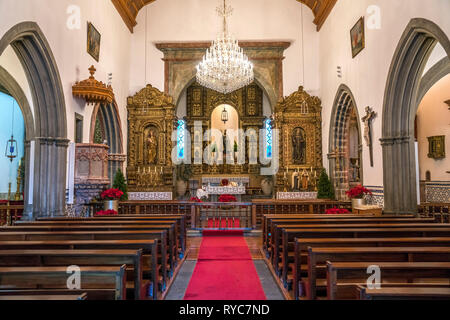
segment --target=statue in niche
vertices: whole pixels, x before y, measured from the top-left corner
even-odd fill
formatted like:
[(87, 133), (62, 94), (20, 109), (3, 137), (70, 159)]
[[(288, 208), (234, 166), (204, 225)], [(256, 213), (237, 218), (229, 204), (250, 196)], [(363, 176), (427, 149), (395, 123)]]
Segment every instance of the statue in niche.
[(293, 160), (294, 164), (303, 165), (301, 164), (306, 164), (306, 139), (304, 130), (300, 127), (298, 127), (294, 129), (292, 138), (293, 154)]
[(149, 130), (148, 135), (146, 140), (147, 146), (147, 158), (148, 164), (156, 164), (157, 157), (158, 143), (157, 138), (153, 130)]

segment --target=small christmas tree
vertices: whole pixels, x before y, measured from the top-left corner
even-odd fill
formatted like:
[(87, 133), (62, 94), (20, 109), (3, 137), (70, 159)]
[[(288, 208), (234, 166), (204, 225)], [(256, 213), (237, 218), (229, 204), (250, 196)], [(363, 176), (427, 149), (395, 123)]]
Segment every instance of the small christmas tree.
[(325, 169), (323, 169), (319, 178), (318, 187), (318, 199), (327, 199), (334, 200), (335, 198), (335, 194), (333, 186), (327, 174)]
[(124, 201), (128, 200), (127, 187), (127, 186), (123, 172), (122, 173), (121, 169), (118, 169), (116, 172), (114, 179), (113, 188), (121, 190), (123, 192), (123, 196), (120, 199), (120, 201)]

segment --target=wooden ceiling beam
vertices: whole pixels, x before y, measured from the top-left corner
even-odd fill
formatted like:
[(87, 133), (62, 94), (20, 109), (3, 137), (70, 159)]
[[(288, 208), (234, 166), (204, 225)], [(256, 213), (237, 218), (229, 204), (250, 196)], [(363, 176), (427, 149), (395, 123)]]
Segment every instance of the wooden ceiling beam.
[[(127, 26), (133, 34), (133, 29), (137, 24), (136, 19), (139, 12), (143, 7), (157, 0), (111, 0)], [(338, 0), (296, 0), (299, 2), (304, 4), (309, 7), (312, 11), (315, 18), (313, 22), (317, 25), (317, 31), (319, 31), (329, 15)]]

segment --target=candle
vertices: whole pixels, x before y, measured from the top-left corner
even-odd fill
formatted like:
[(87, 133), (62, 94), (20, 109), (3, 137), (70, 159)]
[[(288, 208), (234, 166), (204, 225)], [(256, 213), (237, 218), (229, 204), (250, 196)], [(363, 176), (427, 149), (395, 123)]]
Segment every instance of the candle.
[(163, 174), (163, 168), (161, 166), (161, 174)]
[(157, 173), (157, 168), (155, 166), (155, 173)]

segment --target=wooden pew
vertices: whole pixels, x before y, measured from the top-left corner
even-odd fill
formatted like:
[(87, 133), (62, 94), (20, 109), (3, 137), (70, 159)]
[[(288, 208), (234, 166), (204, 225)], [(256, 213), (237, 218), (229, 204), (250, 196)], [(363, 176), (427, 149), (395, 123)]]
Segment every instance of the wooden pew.
[(172, 270), (170, 270), (169, 258), (170, 250), (168, 246), (167, 235), (167, 230), (145, 230), (143, 231), (95, 231), (88, 233), (81, 231), (53, 232), (0, 232), (0, 241), (40, 241), (63, 240), (152, 240), (156, 239), (160, 241), (161, 255), (161, 261), (164, 283), (168, 282), (167, 280), (171, 275)]
[(278, 218), (268, 219), (266, 229), (263, 233), (263, 247), (267, 252), (270, 247), (273, 230), (275, 225), (302, 225), (333, 224), (360, 224), (364, 223), (381, 224), (389, 224), (422, 223), (434, 223), (436, 219), (430, 218), (391, 218), (379, 217), (373, 218), (371, 215), (370, 218), (337, 219), (325, 217), (321, 219), (296, 219), (298, 218), (290, 219)]
[(269, 222), (268, 232), (271, 234), (267, 236), (267, 247), (271, 249), (269, 253), (272, 253), (272, 249), (278, 240), (278, 245), (280, 245), (281, 231), (284, 228), (300, 228), (304, 229), (307, 228), (311, 229), (320, 228), (345, 228), (349, 227), (356, 228), (364, 228), (370, 225), (370, 226), (387, 228), (394, 228), (403, 227), (403, 225), (407, 225), (412, 228), (417, 227), (423, 228), (426, 227), (440, 227), (445, 228), (450, 226), (447, 224), (439, 224), (430, 222), (428, 219), (401, 219), (387, 220), (386, 218), (382, 219), (378, 219), (346, 219), (335, 221), (333, 218), (333, 221), (326, 219), (321, 220), (315, 224), (310, 224), (308, 220), (293, 220), (286, 222), (286, 220), (280, 220), (274, 219)]
[(84, 293), (80, 295), (24, 295), (6, 295), (4, 296), (0, 295), (0, 301), (20, 301), (18, 300), (25, 301), (53, 301), (51, 300), (58, 301), (68, 301), (87, 300), (87, 293)]
[(387, 287), (383, 286), (379, 289), (369, 289), (363, 286), (359, 285), (357, 287), (357, 299), (360, 300), (450, 300), (450, 287), (412, 287), (414, 286), (406, 287)]
[(409, 283), (426, 279), (430, 282), (438, 282), (448, 284), (450, 283), (450, 262), (377, 262), (373, 263), (369, 262), (339, 262), (333, 263), (327, 260), (327, 296), (328, 300), (345, 299), (355, 299), (355, 293), (354, 286), (358, 284), (365, 284), (368, 278), (367, 268), (372, 265), (376, 265), (380, 267), (381, 273), (381, 282), (400, 283)]
[(53, 223), (69, 224), (88, 221), (90, 224), (94, 224), (103, 223), (106, 221), (113, 224), (117, 223), (118, 224), (125, 223), (123, 224), (141, 223), (141, 221), (157, 221), (176, 220), (178, 228), (178, 232), (182, 246), (182, 254), (184, 255), (186, 251), (186, 234), (187, 224), (185, 215), (163, 215), (130, 215), (108, 216), (103, 216), (84, 218), (71, 218), (67, 217), (47, 218), (38, 218), (37, 221), (29, 222), (20, 222), (18, 223), (26, 225), (30, 223), (44, 224)]
[(145, 284), (143, 278), (143, 262), (142, 249), (137, 250), (0, 250), (0, 267), (4, 267), (61, 266), (75, 265), (80, 266), (109, 266), (126, 265), (127, 267), (132, 267), (134, 279), (134, 299), (139, 300), (146, 299), (147, 295), (145, 289)]
[[(318, 279), (325, 279), (326, 275), (325, 269), (326, 261), (337, 262), (350, 262), (354, 261), (363, 262), (367, 261), (375, 263), (376, 262), (450, 262), (450, 247), (387, 247), (381, 248), (371, 247), (339, 248), (316, 248), (308, 247), (308, 253), (307, 272), (309, 277), (304, 282), (308, 299), (315, 300), (317, 296), (317, 283)], [(294, 282), (294, 285), (299, 285), (299, 282)], [(301, 268), (298, 272), (302, 273)]]
[(160, 230), (167, 230), (168, 238), (168, 246), (169, 250), (168, 259), (169, 257), (170, 270), (173, 270), (176, 266), (178, 262), (178, 248), (179, 242), (177, 242), (177, 238), (176, 229), (174, 224), (151, 224), (129, 225), (111, 225), (107, 224), (97, 225), (87, 225), (83, 224), (55, 226), (45, 226), (34, 225), (6, 227), (0, 228), (0, 233), (3, 232), (61, 232), (82, 231), (90, 233), (94, 231), (121, 231)]
[[(6, 289), (6, 290), (23, 289), (29, 290), (40, 289), (60, 289), (67, 290), (67, 281), (69, 276), (67, 272), (67, 267), (0, 267), (0, 291)], [(86, 267), (80, 267), (81, 283), (82, 290), (89, 289), (114, 289), (116, 300), (126, 300), (126, 265), (121, 266), (108, 266)]]
[(158, 240), (153, 240), (70, 240), (42, 241), (0, 241), (0, 250), (75, 250), (142, 250), (143, 256), (143, 266), (144, 278), (149, 278), (152, 283), (153, 292), (152, 296), (155, 300), (159, 299), (167, 284), (165, 274), (160, 278), (159, 271), (163, 271), (161, 263), (158, 259), (158, 253), (160, 250)]
[(369, 238), (392, 237), (450, 237), (450, 227), (443, 227), (438, 225), (437, 227), (412, 228), (406, 227), (398, 227), (383, 228), (382, 225), (377, 226), (368, 224), (366, 228), (317, 228), (313, 229), (303, 228), (283, 228), (281, 244), (282, 245), (281, 254), (277, 239), (274, 239), (275, 244), (273, 250), (274, 251), (273, 266), (278, 275), (281, 276), (286, 286), (287, 284), (287, 264), (289, 260), (289, 252), (295, 252), (294, 244), (295, 238)]
[(295, 299), (300, 298), (299, 286), (294, 284), (299, 284), (302, 275), (306, 275), (306, 270), (302, 267), (308, 263), (308, 247), (319, 248), (332, 248), (337, 247), (341, 248), (346, 247), (376, 247), (411, 247), (450, 247), (450, 237), (445, 238), (441, 237), (432, 238), (422, 237), (417, 238), (325, 238), (295, 239), (294, 263), (293, 272), (293, 294)]

